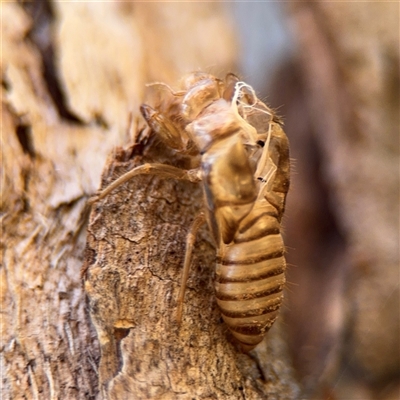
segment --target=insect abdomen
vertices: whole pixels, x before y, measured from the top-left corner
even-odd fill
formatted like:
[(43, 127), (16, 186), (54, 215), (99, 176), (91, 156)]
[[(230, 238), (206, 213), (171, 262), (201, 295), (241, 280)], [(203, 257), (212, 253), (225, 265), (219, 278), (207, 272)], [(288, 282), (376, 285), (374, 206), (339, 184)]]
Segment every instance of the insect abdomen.
[(266, 201), (256, 204), (252, 211), (241, 223), (238, 231), (233, 242), (228, 245), (222, 245), (218, 253), (215, 284), (217, 303), (220, 309), (224, 320), (233, 335), (245, 351), (249, 351), (261, 342), (263, 338), (276, 319), (283, 299), (283, 288), (285, 281), (285, 271), (284, 246), (275, 209)]

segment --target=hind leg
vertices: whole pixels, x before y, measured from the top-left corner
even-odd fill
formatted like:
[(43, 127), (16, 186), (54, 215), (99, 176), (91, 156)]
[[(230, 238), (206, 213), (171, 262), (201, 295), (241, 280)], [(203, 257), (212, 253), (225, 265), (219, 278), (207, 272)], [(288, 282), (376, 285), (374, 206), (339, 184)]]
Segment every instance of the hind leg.
[(202, 211), (194, 220), (187, 236), (186, 242), (186, 246), (184, 266), (181, 281), (181, 285), (178, 300), (177, 311), (177, 315), (176, 317), (178, 325), (181, 323), (183, 307), (186, 285), (189, 273), (192, 254), (198, 230), (205, 221), (205, 215)]

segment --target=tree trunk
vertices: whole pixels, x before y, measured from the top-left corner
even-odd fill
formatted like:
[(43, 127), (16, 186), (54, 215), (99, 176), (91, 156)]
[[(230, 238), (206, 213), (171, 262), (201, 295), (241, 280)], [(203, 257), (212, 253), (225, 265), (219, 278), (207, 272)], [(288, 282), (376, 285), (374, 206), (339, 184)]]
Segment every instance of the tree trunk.
[[(212, 284), (215, 251), (206, 228), (200, 231), (187, 290), (182, 325), (175, 323), (176, 300), (187, 228), (201, 205), (201, 195), (196, 185), (139, 176), (93, 207), (89, 222), (86, 244), (86, 227), (89, 215), (87, 199), (99, 187), (100, 173), (108, 154), (117, 144), (126, 146), (112, 151), (103, 174), (103, 186), (133, 166), (160, 156), (171, 156), (157, 146), (135, 146), (133, 138), (139, 134), (138, 105), (143, 101), (145, 84), (156, 80), (172, 84), (182, 73), (215, 64), (219, 71), (229, 71), (233, 66), (235, 44), (231, 28), (222, 6), (216, 3), (157, 4), (147, 3), (37, 3), (2, 3), (2, 176), (2, 248), (1, 289), (2, 311), (1, 337), (2, 399), (83, 399), (101, 397), (118, 398), (295, 398), (297, 393), (281, 329), (276, 326), (252, 356), (239, 354), (230, 343), (215, 307)], [(85, 255), (84, 269), (85, 285), (80, 275)], [(84, 284), (91, 301), (85, 299)]]

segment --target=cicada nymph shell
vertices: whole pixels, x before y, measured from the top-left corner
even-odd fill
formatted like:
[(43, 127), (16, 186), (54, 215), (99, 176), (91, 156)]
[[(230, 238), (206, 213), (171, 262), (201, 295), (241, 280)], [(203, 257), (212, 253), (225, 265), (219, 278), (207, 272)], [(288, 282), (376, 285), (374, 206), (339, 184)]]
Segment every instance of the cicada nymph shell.
[(285, 207), (286, 196), (289, 188), (289, 144), (281, 123), (272, 110), (258, 99), (252, 87), (229, 73), (223, 81), (201, 71), (187, 76), (181, 81), (181, 90), (175, 91), (166, 85), (158, 83), (153, 85), (160, 85), (161, 101), (154, 107), (142, 104), (141, 111), (151, 130), (170, 148), (193, 157), (196, 168), (184, 170), (162, 164), (146, 164), (128, 172), (91, 200), (96, 201), (127, 180), (139, 174), (156, 174), (166, 178), (185, 179), (202, 184), (204, 196), (204, 212), (196, 219), (188, 237), (181, 293), (178, 303), (178, 319), (181, 318), (184, 290), (188, 273), (195, 233), (205, 218), (208, 224), (217, 246), (217, 261), (215, 277), (215, 293), (222, 316), (231, 333), (244, 351), (249, 351), (261, 341), (276, 319), (282, 303), (286, 264), (284, 256), (285, 251), (281, 233), (281, 222)]

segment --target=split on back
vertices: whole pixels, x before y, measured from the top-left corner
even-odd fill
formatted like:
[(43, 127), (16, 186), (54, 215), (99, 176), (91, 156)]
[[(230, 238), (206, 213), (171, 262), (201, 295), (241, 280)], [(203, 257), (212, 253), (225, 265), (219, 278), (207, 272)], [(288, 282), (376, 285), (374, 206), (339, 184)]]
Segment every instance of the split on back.
[(187, 237), (185, 259), (176, 319), (181, 320), (185, 288), (197, 231), (203, 222), (207, 220), (217, 247), (217, 260), (215, 282), (216, 299), (224, 320), (233, 336), (243, 351), (249, 351), (260, 343), (276, 318), (282, 303), (286, 264), (284, 257), (284, 246), (281, 234), (281, 220), (284, 212), (286, 196), (289, 188), (289, 144), (280, 121), (271, 109), (258, 99), (252, 87), (229, 73), (223, 81), (206, 73), (196, 72), (184, 77), (181, 82), (181, 89), (177, 91), (162, 83), (156, 83), (151, 86), (159, 86), (161, 101), (154, 107), (144, 104), (139, 108), (151, 131), (166, 145), (176, 151), (193, 157), (196, 168), (185, 170), (169, 165), (157, 163), (142, 165), (128, 172), (91, 199), (91, 203), (99, 200), (128, 180), (139, 174), (151, 174), (163, 177), (202, 183), (204, 197), (204, 210), (195, 218)]

